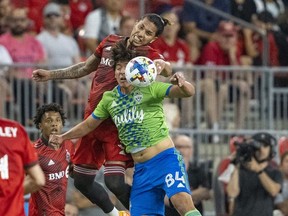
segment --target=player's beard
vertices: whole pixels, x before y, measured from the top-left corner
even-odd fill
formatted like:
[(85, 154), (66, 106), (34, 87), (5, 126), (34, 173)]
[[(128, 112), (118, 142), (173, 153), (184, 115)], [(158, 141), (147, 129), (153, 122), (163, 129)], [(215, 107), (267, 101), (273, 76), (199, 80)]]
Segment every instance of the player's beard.
[(11, 34), (14, 36), (19, 36), (23, 35), (26, 31), (26, 28), (16, 27), (11, 29)]

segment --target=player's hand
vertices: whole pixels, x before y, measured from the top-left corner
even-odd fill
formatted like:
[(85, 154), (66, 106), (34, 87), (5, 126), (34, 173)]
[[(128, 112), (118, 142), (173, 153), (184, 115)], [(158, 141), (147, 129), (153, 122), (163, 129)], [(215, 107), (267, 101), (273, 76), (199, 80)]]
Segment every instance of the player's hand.
[(64, 141), (61, 135), (59, 135), (53, 134), (49, 136), (49, 141), (48, 141), (50, 145), (57, 149), (58, 149), (63, 141)]
[(182, 87), (184, 84), (186, 80), (182, 72), (177, 72), (170, 78), (170, 82), (174, 85), (179, 85), (177, 86)]
[(157, 74), (161, 74), (161, 73), (163, 70), (165, 66), (165, 61), (161, 59), (156, 59), (153, 61), (155, 65), (157, 70)]
[(37, 82), (42, 82), (47, 81), (51, 79), (50, 77), (51, 73), (49, 70), (39, 69), (35, 70), (34, 70), (32, 74), (32, 79)]

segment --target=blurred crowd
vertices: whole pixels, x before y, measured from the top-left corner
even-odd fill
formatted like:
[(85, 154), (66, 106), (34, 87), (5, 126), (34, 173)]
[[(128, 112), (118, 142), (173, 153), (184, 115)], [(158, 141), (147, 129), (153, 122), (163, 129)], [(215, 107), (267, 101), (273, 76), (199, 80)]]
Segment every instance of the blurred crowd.
[[(31, 90), (31, 74), (36, 64), (45, 64), (49, 68), (59, 68), (59, 66), (68, 66), (82, 61), (94, 52), (98, 44), (109, 34), (117, 34), (125, 36), (129, 36), (132, 27), (140, 16), (141, 1), (131, 0), (57, 0), (0, 0), (0, 65), (16, 63), (33, 64), (34, 66), (22, 68), (16, 67), (8, 69), (4, 67), (0, 67), (0, 76), (4, 78), (0, 82), (0, 104), (13, 101), (22, 109), (24, 93)], [(167, 27), (161, 36), (150, 45), (159, 50), (165, 58), (176, 66), (198, 65), (215, 66), (256, 66), (267, 65), (272, 67), (283, 66), (288, 66), (288, 9), (286, 0), (197, 0), (207, 7), (211, 7), (240, 19), (244, 22), (254, 25), (253, 29), (235, 23), (198, 6), (187, 0), (153, 0), (144, 2), (145, 13), (157, 13), (171, 21), (172, 25)], [(207, 128), (218, 130), (220, 126), (220, 122), (227, 102), (235, 101), (237, 105), (235, 111), (235, 129), (245, 129), (245, 121), (249, 108), (249, 102), (253, 95), (254, 82), (260, 81), (255, 74), (233, 72), (229, 74), (210, 70), (202, 74), (200, 84), (204, 107), (204, 111), (207, 118)], [(68, 98), (70, 104), (84, 105), (87, 100), (87, 90), (90, 85), (89, 77), (77, 80), (56, 82), (53, 86), (62, 94), (54, 94), (52, 99)], [(274, 78), (274, 86), (279, 87), (287, 87), (288, 77), (284, 74), (279, 73)], [(22, 124), (28, 125), (34, 110), (28, 110), (21, 117)], [(264, 43), (267, 39), (269, 51), (266, 59), (262, 59), (265, 52)], [(190, 127), (191, 119), (188, 115), (185, 127)], [(3, 106), (0, 106), (0, 115), (4, 116)], [(192, 114), (191, 108), (187, 107), (186, 113)], [(213, 141), (217, 142), (218, 138), (214, 136)], [(193, 74), (189, 73), (190, 78), (193, 79)]]

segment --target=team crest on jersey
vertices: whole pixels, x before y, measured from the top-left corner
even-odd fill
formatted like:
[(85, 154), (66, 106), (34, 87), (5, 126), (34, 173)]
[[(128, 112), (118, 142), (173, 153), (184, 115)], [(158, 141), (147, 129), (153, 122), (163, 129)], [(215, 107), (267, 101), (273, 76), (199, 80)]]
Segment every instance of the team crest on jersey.
[(135, 91), (134, 100), (137, 101), (139, 104), (141, 102), (143, 98), (143, 94), (141, 92), (137, 91), (136, 93)]
[(66, 148), (66, 161), (69, 162), (70, 162), (71, 156), (68, 150)]

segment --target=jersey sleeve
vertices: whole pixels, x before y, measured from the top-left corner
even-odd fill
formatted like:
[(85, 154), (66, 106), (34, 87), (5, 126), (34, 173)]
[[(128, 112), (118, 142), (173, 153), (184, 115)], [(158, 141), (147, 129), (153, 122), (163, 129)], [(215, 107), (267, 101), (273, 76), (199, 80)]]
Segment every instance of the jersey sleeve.
[(33, 166), (38, 163), (38, 157), (36, 152), (27, 134), (22, 126), (19, 128), (20, 132), (19, 135), (22, 137), (24, 146), (23, 145), (24, 150), (23, 155), (23, 160), (24, 168), (26, 169)]
[(150, 48), (148, 51), (148, 58), (152, 59), (150, 60), (160, 59), (165, 60), (163, 55), (159, 53), (156, 49)]
[(99, 44), (94, 53), (95, 56), (97, 57), (101, 57), (102, 55), (102, 53), (104, 46), (109, 38), (112, 36), (110, 35), (107, 36), (107, 37), (103, 39), (101, 43)]
[(169, 95), (170, 90), (172, 86), (172, 84), (168, 83), (159, 82), (155, 82), (150, 86), (151, 94), (154, 96), (152, 97), (159, 98), (164, 98)]
[(101, 100), (95, 109), (92, 114), (92, 117), (95, 119), (105, 119), (110, 117), (110, 115), (107, 108), (108, 106), (107, 94), (105, 93), (104, 93), (102, 98)]

